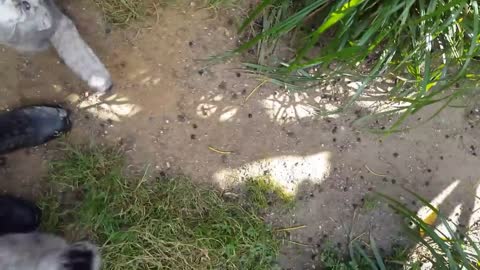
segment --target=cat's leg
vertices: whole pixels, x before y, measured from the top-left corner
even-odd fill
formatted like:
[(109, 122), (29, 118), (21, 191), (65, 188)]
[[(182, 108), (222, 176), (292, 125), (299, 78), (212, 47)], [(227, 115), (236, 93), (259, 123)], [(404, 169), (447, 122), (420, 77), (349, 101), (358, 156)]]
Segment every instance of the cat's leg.
[(62, 14), (57, 23), (56, 31), (51, 38), (50, 41), (66, 64), (69, 67), (82, 79), (87, 82), (90, 87), (98, 91), (103, 92), (109, 90), (112, 86), (112, 82), (111, 77), (104, 65), (82, 38), (79, 33), (74, 24), (68, 17)]

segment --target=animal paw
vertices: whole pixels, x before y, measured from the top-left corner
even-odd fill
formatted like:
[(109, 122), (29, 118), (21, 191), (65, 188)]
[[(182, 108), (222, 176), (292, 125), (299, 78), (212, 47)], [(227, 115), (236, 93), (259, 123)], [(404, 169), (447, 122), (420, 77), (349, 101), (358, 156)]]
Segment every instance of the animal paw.
[(107, 77), (103, 77), (95, 75), (88, 80), (88, 85), (93, 89), (99, 92), (105, 92), (111, 90), (111, 89), (113, 86), (113, 84), (111, 78)]
[(80, 242), (82, 243), (77, 243), (69, 247), (67, 251), (63, 255), (63, 266), (62, 270), (96, 270), (100, 269), (100, 257), (97, 248), (91, 244), (84, 242)]

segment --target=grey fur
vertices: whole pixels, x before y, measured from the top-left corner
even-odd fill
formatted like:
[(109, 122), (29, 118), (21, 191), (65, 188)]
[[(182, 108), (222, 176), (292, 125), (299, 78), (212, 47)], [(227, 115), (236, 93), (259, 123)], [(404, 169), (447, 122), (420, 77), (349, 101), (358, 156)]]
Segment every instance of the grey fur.
[(0, 270), (70, 270), (74, 269), (89, 270), (99, 270), (101, 262), (99, 252), (95, 246), (87, 242), (80, 242), (70, 245), (65, 242), (62, 238), (52, 235), (39, 233), (29, 233), (25, 234), (11, 234), (0, 237)]
[(29, 0), (25, 1), (17, 0), (0, 0), (0, 44), (14, 48), (22, 52), (35, 52), (44, 50), (51, 45), (56, 49), (59, 55), (75, 74), (88, 83), (90, 87), (98, 91), (105, 91), (111, 88), (112, 84), (111, 77), (105, 66), (81, 37), (73, 22), (64, 14), (59, 9), (52, 0)]

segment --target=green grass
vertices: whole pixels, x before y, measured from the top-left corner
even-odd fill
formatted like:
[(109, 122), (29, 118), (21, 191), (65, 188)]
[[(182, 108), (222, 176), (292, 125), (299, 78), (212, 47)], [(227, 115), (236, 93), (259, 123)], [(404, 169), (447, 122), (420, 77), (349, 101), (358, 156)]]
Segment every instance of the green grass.
[[(185, 3), (190, 3), (190, 1), (166, 0), (91, 0), (102, 10), (106, 22), (115, 26), (122, 27), (128, 27), (139, 22), (144, 22), (148, 18), (158, 16), (161, 9), (167, 5), (178, 2)], [(205, 0), (204, 3), (207, 7), (216, 9), (221, 6), (234, 4), (235, 0)]]
[(331, 270), (347, 270), (348, 268), (348, 262), (341, 256), (339, 254), (338, 250), (337, 250), (332, 247), (328, 246), (328, 247), (324, 248), (320, 254), (319, 259), (320, 260), (322, 269)]
[(280, 186), (275, 183), (271, 177), (267, 176), (260, 176), (262, 177), (251, 178), (246, 181), (245, 186), (246, 196), (251, 205), (256, 209), (260, 210), (265, 209), (272, 205), (278, 205), (291, 206), (294, 202), (294, 198), (293, 194), (288, 193)]
[(126, 176), (121, 152), (109, 149), (87, 149), (69, 148), (65, 153), (65, 157), (51, 164), (49, 179), (51, 190), (43, 199), (44, 219), (44, 228), (48, 231), (64, 233), (71, 240), (86, 238), (91, 239), (101, 246), (104, 268), (109, 270), (124, 269), (128, 264), (128, 269), (271, 269), (278, 253), (279, 243), (270, 226), (266, 225), (256, 212), (244, 208), (241, 202), (224, 200), (220, 193), (213, 187), (195, 184), (183, 177), (147, 181), (143, 177)]
[[(465, 104), (464, 98), (469, 95), (478, 94), (478, 57), (480, 53), (480, 19), (477, 0), (341, 0), (337, 1), (319, 0), (303, 0), (299, 1), (283, 0), (262, 0), (240, 27), (241, 32), (252, 28), (257, 29), (257, 34), (233, 52), (240, 53), (256, 46), (264, 47), (283, 39), (289, 41), (295, 53), (285, 60), (272, 65), (263, 65), (264, 59), (259, 59), (260, 64), (247, 64), (248, 69), (273, 83), (288, 89), (297, 90), (309, 89), (339, 79), (347, 79), (362, 82), (343, 106), (347, 107), (368, 94), (370, 88), (378, 78), (389, 79), (394, 82), (387, 91), (374, 91), (376, 101), (391, 104), (390, 114), (400, 114), (390, 127), (389, 132), (400, 130), (402, 125), (407, 118), (425, 107), (436, 103), (441, 104), (432, 117), (447, 106)], [(257, 55), (261, 56), (262, 49), (257, 49)], [(278, 13), (282, 10), (280, 16), (271, 16)], [(289, 12), (284, 12), (287, 5)]]
[(169, 0), (92, 0), (102, 11), (104, 15), (106, 22), (116, 26), (122, 27), (126, 27), (136, 23), (140, 21), (144, 21), (146, 17), (147, 18), (158, 14), (160, 8), (169, 2), (172, 2)]
[[(320, 269), (331, 270), (357, 270), (377, 269), (370, 264), (371, 258), (367, 255), (367, 259), (363, 258), (357, 258), (353, 259), (352, 254), (346, 255), (341, 254), (337, 248), (328, 243), (322, 250), (318, 258), (320, 262)], [(397, 251), (388, 256), (382, 256), (382, 260), (384, 263), (387, 270), (398, 270), (403, 269), (402, 263), (407, 260), (404, 248), (401, 250)], [(354, 240), (352, 244), (359, 247), (365, 255), (371, 252), (367, 250), (372, 248), (366, 244), (362, 244), (359, 240)], [(354, 251), (353, 256), (357, 257), (359, 255), (358, 251)]]
[(396, 270), (407, 269), (411, 270), (413, 268), (404, 268), (408, 259), (408, 249), (404, 248), (396, 248), (389, 254), (382, 254), (376, 246), (376, 244), (372, 237), (369, 242), (365, 242), (356, 237), (348, 244), (349, 251), (346, 255), (331, 243), (327, 242), (322, 248), (317, 260), (320, 267), (320, 269), (331, 270), (377, 270), (381, 269)]
[(206, 0), (206, 4), (208, 7), (217, 8), (221, 7), (225, 5), (229, 5), (233, 3), (231, 2), (235, 2), (235, 0)]
[(378, 198), (369, 194), (367, 194), (364, 198), (364, 199), (362, 207), (365, 211), (370, 212), (368, 211), (372, 211), (375, 209), (379, 206), (378, 202)]

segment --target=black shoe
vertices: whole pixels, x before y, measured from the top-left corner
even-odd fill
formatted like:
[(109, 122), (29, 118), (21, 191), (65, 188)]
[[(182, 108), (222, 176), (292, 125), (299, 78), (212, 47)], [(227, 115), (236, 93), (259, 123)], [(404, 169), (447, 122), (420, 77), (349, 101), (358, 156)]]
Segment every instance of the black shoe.
[(41, 219), (41, 211), (34, 203), (18, 198), (8, 195), (2, 195), (0, 198), (0, 236), (5, 234), (14, 233), (26, 233), (35, 231), (39, 227)]
[(68, 111), (62, 108), (53, 106), (28, 106), (0, 114), (0, 155), (8, 153), (18, 149), (40, 145), (60, 136), (70, 130), (72, 126)]

